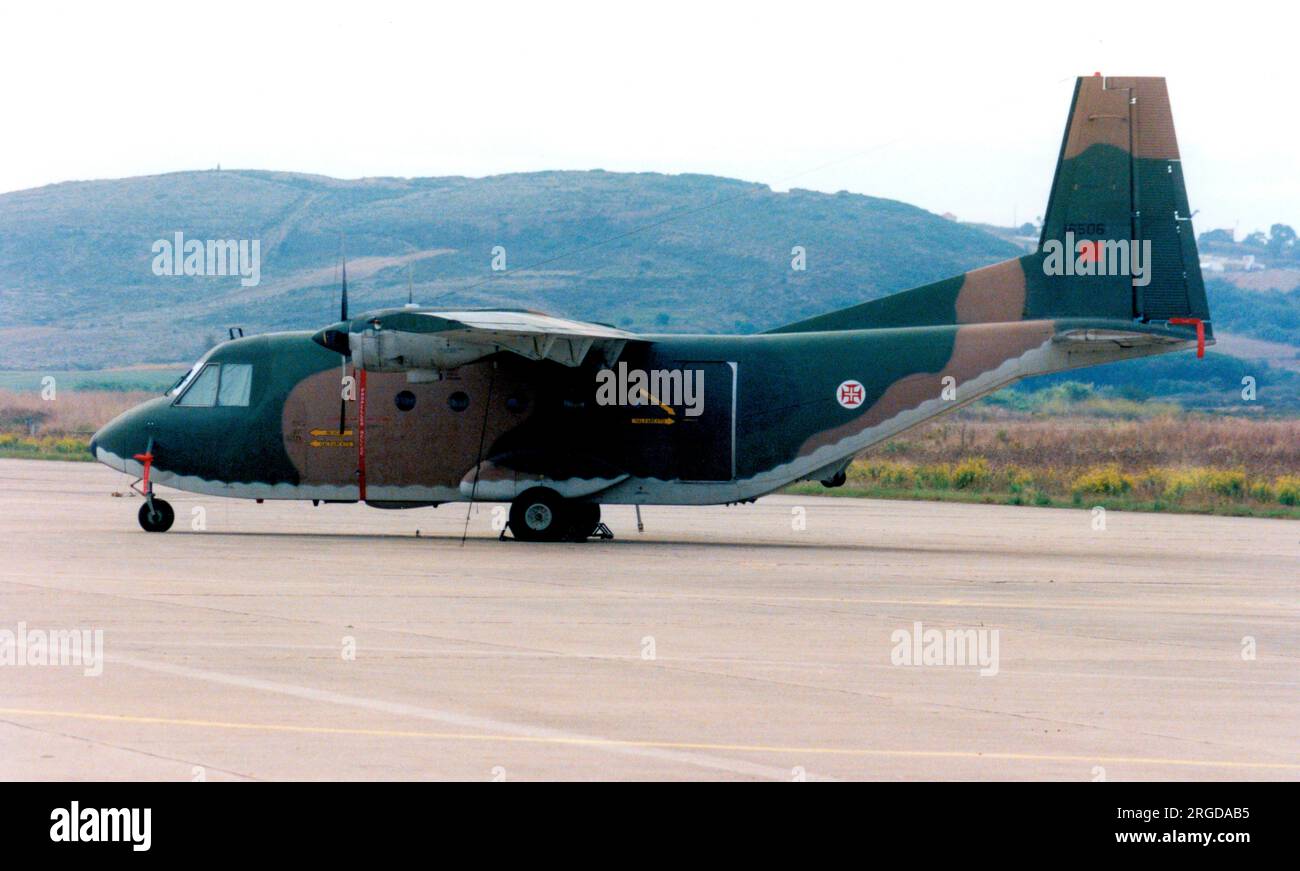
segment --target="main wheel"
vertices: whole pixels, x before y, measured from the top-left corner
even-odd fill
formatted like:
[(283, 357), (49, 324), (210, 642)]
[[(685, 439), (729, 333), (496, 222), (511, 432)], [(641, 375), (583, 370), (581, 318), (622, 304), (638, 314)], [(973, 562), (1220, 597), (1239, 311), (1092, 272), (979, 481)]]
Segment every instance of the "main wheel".
[(509, 519), (511, 531), (516, 538), (523, 541), (560, 541), (570, 536), (573, 512), (572, 505), (553, 491), (545, 488), (533, 488), (521, 494), (512, 502)]
[(842, 486), (846, 483), (847, 477), (846, 471), (842, 469), (829, 479), (823, 479), (820, 483), (827, 488), (836, 488)]
[(164, 532), (170, 529), (174, 521), (174, 511), (168, 502), (155, 498), (152, 501), (152, 512), (149, 500), (142, 504), (138, 513), (138, 519), (141, 527), (148, 532)]
[(601, 511), (599, 503), (573, 503), (570, 521), (570, 538), (574, 541), (584, 541), (589, 537), (594, 534), (601, 518)]

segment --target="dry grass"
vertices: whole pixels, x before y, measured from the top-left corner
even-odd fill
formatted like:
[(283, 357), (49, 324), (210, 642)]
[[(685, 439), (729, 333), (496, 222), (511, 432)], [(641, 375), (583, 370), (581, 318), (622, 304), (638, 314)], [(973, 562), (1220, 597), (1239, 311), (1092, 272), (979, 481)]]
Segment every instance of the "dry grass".
[(1300, 474), (1300, 420), (1242, 418), (1181, 414), (1142, 420), (1114, 420), (1074, 415), (1049, 419), (961, 420), (933, 423), (873, 449), (867, 456), (920, 464), (955, 462), (970, 456), (983, 456), (994, 470), (1011, 467), (1079, 473), (1093, 467), (1113, 465), (1135, 475), (1151, 467), (1241, 469), (1258, 476)]
[(1139, 421), (1076, 416), (1048, 419), (958, 420), (932, 424), (879, 446), (849, 468), (847, 495), (992, 501), (1039, 505), (1105, 505), (1121, 508), (1275, 514), (1294, 517), (1300, 501), (1300, 421), (1247, 419), (1190, 415), (1170, 415)]
[(118, 414), (158, 394), (145, 391), (58, 391), (54, 399), (46, 400), (38, 393), (0, 390), (0, 432), (28, 436), (87, 437)]
[(146, 391), (58, 391), (52, 400), (43, 399), (39, 393), (0, 390), (0, 457), (11, 457), (65, 460), (91, 460), (87, 447), (91, 435), (103, 425), (123, 411), (158, 394)]

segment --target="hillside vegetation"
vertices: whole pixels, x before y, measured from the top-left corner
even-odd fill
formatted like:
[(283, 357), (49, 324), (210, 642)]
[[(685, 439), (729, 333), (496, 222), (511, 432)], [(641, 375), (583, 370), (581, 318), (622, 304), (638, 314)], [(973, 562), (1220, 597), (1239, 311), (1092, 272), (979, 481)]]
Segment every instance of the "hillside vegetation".
[[(205, 171), (107, 181), (72, 182), (0, 195), (0, 368), (89, 368), (191, 360), (235, 324), (251, 331), (315, 328), (337, 319), (339, 235), (346, 237), (354, 311), (406, 302), (407, 264), (413, 271), (416, 301), (456, 305), (524, 307), (659, 332), (750, 332), (1015, 256), (1015, 246), (904, 203), (858, 195), (772, 191), (764, 185), (706, 176), (585, 172), (547, 172), (482, 178), (370, 179), (347, 181), (288, 173)], [(152, 244), (179, 231), (188, 239), (258, 239), (261, 244), (261, 284), (243, 288), (238, 277), (154, 276)], [(493, 247), (504, 247), (506, 273), (492, 271)], [(806, 249), (806, 270), (791, 269), (793, 247)]]

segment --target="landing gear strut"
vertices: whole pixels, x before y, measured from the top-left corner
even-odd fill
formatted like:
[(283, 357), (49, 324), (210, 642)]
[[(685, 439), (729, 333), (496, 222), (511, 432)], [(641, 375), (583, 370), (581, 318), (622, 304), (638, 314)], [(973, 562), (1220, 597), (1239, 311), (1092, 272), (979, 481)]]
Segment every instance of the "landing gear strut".
[(142, 528), (148, 532), (164, 532), (170, 529), (174, 521), (174, 512), (169, 503), (154, 496), (152, 483), (150, 477), (152, 463), (154, 459), (152, 452), (153, 443), (151, 437), (144, 453), (134, 455), (134, 459), (143, 464), (143, 470), (140, 488), (136, 488), (133, 482), (132, 487), (144, 497), (145, 503), (141, 505), (138, 515), (138, 520)]
[(598, 503), (576, 502), (566, 499), (548, 488), (532, 488), (521, 494), (512, 503), (509, 515), (509, 529), (515, 538), (522, 541), (583, 541), (595, 534), (603, 538), (613, 538), (612, 533), (600, 522), (600, 507)]

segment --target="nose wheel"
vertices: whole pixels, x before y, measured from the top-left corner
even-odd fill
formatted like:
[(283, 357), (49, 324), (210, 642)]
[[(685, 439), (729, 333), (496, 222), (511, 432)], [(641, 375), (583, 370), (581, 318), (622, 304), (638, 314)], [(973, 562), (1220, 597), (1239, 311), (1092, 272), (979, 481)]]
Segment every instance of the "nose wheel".
[(146, 532), (165, 532), (170, 529), (174, 521), (174, 511), (167, 501), (155, 497), (150, 476), (154, 459), (153, 450), (154, 443), (151, 436), (144, 453), (134, 455), (134, 459), (142, 464), (143, 470), (141, 479), (142, 487), (137, 488), (133, 482), (132, 488), (142, 495), (145, 500), (138, 513), (139, 524)]
[(171, 505), (163, 499), (153, 498), (141, 505), (138, 514), (139, 525), (147, 532), (164, 532), (170, 529), (174, 521), (174, 511)]

